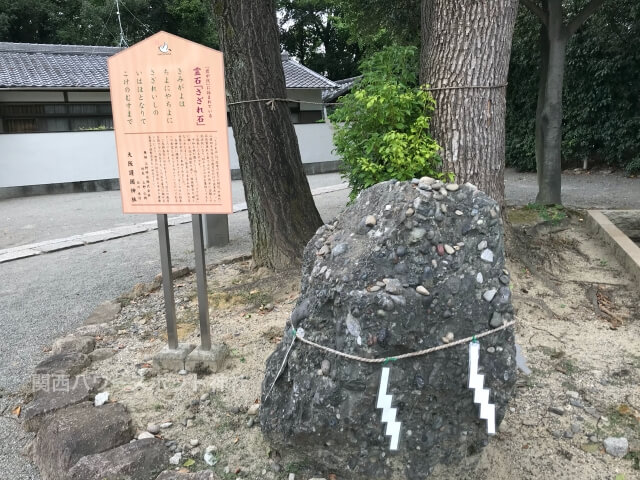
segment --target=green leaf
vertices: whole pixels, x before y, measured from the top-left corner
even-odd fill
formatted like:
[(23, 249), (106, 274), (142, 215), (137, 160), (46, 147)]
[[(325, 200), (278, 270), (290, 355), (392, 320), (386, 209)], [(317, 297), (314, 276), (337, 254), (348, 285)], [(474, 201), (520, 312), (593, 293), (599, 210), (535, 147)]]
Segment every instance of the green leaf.
[(195, 460), (191, 459), (187, 459), (183, 464), (184, 467), (190, 467), (194, 465), (195, 464)]

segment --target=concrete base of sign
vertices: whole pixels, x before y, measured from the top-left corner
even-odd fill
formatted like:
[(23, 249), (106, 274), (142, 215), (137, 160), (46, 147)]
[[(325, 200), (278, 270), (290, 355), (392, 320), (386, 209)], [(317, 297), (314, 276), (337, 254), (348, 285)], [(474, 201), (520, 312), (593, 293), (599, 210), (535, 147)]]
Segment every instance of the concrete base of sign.
[(189, 354), (189, 353), (193, 351), (196, 346), (192, 344), (180, 343), (177, 349), (170, 349), (166, 347), (155, 355), (153, 359), (154, 366), (158, 367), (158, 368), (177, 372), (181, 370), (185, 369), (185, 360)]
[(229, 348), (224, 344), (219, 345), (212, 345), (210, 350), (206, 351), (202, 350), (199, 348), (191, 352), (185, 360), (185, 369), (190, 372), (215, 373), (222, 370), (225, 361), (229, 354)]
[(204, 241), (205, 247), (224, 246), (229, 244), (229, 230), (228, 215), (224, 214), (208, 214), (203, 215), (204, 225)]

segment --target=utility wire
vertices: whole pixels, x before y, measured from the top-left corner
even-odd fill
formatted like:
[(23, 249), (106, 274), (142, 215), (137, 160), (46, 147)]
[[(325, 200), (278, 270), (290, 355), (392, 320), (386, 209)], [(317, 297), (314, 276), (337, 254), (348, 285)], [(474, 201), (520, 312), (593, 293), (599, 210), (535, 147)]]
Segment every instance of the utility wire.
[(120, 31), (120, 39), (119, 46), (122, 47), (124, 46), (127, 47), (129, 46), (127, 41), (122, 27), (120, 11), (119, 4), (119, 0), (116, 0), (117, 15)]

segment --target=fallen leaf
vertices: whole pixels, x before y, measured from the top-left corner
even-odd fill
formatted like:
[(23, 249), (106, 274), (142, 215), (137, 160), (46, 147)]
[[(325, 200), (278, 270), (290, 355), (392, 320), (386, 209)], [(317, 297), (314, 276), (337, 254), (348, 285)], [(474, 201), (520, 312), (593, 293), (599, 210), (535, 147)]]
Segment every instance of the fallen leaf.
[(241, 468), (237, 468), (235, 471), (236, 476), (237, 475), (241, 472)]
[(195, 461), (192, 459), (188, 459), (188, 460), (184, 462), (183, 466), (186, 467), (190, 467), (195, 464)]
[(16, 408), (12, 410), (12, 414), (16, 416), (17, 417), (19, 417), (21, 412), (21, 406), (17, 406)]
[(238, 443), (239, 439), (239, 437), (236, 437), (233, 443), (236, 444), (234, 443)]

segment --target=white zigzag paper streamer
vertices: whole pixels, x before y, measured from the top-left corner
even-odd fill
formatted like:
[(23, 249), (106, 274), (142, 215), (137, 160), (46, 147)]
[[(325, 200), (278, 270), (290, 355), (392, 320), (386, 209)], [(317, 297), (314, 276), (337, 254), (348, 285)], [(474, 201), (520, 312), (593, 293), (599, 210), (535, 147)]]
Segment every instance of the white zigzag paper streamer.
[(487, 420), (487, 432), (491, 435), (495, 434), (495, 405), (489, 403), (489, 398), (490, 390), (483, 388), (484, 382), (484, 375), (478, 373), (478, 368), (480, 345), (476, 340), (469, 343), (469, 388), (474, 389), (474, 403), (480, 404), (480, 418)]
[(392, 395), (387, 394), (388, 381), (389, 377), (390, 369), (386, 367), (382, 369), (380, 385), (377, 402), (377, 408), (383, 409), (381, 421), (387, 424), (385, 433), (387, 436), (391, 436), (390, 450), (397, 450), (398, 446), (401, 423), (395, 420), (396, 418), (397, 409), (392, 407)]

